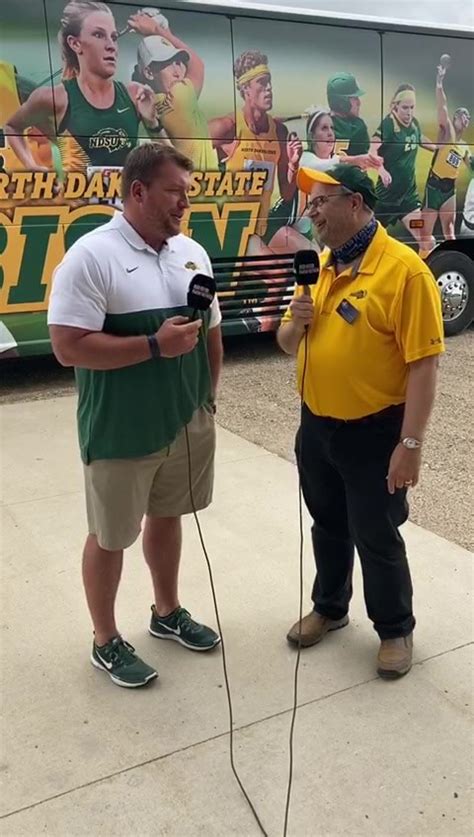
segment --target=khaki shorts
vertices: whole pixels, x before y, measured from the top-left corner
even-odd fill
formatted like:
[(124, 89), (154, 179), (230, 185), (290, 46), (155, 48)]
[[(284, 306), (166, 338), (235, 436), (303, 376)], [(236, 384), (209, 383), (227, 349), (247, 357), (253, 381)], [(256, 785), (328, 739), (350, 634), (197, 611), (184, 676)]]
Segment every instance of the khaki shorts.
[[(140, 533), (144, 514), (154, 517), (176, 517), (193, 512), (189, 486), (189, 472), (186, 434), (184, 428), (169, 447), (145, 457), (126, 459), (96, 460), (84, 466), (87, 514), (89, 533), (96, 535), (99, 545), (104, 549), (112, 551), (126, 548), (134, 542)], [(188, 432), (191, 458), (192, 491), (196, 511), (205, 508), (211, 503), (214, 476), (215, 432), (214, 416), (208, 407), (201, 407), (196, 411), (188, 425)]]

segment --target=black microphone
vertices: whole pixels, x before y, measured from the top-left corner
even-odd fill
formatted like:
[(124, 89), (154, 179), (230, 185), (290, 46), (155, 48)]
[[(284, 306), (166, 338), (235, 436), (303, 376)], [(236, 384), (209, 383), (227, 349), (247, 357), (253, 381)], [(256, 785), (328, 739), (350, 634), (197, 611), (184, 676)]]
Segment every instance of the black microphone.
[(188, 290), (187, 297), (187, 303), (188, 307), (193, 309), (191, 320), (196, 319), (198, 313), (207, 311), (211, 305), (216, 293), (216, 283), (214, 278), (200, 273), (197, 273), (191, 280)]
[(303, 286), (303, 291), (305, 295), (310, 295), (310, 291), (309, 286), (316, 284), (319, 277), (320, 267), (318, 255), (314, 250), (301, 250), (295, 253), (294, 262), (294, 270), (297, 286)]

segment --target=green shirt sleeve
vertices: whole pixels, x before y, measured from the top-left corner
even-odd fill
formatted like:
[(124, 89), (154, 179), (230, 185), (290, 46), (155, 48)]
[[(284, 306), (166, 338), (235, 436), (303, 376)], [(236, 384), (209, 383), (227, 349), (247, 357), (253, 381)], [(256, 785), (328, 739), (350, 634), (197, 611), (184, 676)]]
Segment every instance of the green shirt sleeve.
[(370, 146), (370, 138), (367, 126), (365, 122), (360, 118), (358, 125), (357, 133), (354, 139), (360, 149), (358, 153), (364, 154), (368, 153)]
[(386, 116), (383, 120), (381, 124), (381, 138), (384, 143), (392, 143), (396, 141), (394, 124), (393, 120), (390, 116)]

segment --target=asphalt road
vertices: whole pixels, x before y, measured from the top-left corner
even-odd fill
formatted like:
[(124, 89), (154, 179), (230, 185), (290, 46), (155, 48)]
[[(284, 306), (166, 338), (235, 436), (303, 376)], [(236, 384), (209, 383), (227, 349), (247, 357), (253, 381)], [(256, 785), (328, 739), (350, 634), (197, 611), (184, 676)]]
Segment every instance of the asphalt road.
[[(474, 550), (474, 530), (472, 510), (474, 506), (472, 429), (474, 410), (474, 328), (447, 341), (447, 350), (441, 362), (437, 400), (424, 453), (424, 463), (420, 485), (411, 493), (411, 519), (416, 523), (467, 548)], [(254, 335), (228, 341), (217, 415), (219, 425), (287, 459), (293, 459), (293, 440), (298, 421), (299, 401), (295, 388), (294, 361), (279, 351), (272, 335)], [(4, 403), (55, 397), (74, 392), (73, 370), (61, 368), (51, 356), (9, 361), (2, 366), (0, 400)]]

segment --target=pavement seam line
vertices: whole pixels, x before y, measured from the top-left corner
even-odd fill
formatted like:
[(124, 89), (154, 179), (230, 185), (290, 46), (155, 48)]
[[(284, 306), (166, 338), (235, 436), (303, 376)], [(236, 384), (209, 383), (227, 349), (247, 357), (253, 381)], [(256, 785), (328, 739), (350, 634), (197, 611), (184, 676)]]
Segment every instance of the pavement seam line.
[[(0, 815), (0, 820), (3, 820), (69, 795), (76, 792), (126, 774), (140, 768), (148, 766), (170, 757), (184, 753), (191, 749), (229, 737), (229, 730), (193, 743), (165, 754), (151, 758), (114, 772), (45, 798), (39, 801), (15, 810), (6, 814)], [(234, 733), (244, 731), (264, 722), (289, 714), (292, 710), (292, 707), (234, 728)], [(297, 707), (299, 708), (323, 701), (374, 681), (378, 678), (374, 677), (360, 683), (355, 684), (330, 694), (322, 696)]]
[(39, 497), (31, 498), (23, 500), (17, 500), (11, 501), (3, 504), (6, 508), (11, 507), (22, 505), (29, 503), (43, 502), (61, 497), (70, 497), (78, 494), (82, 494), (82, 489), (77, 489), (70, 491), (62, 492), (58, 494), (51, 495), (47, 495)]
[[(29, 503), (41, 502), (58, 498), (59, 497), (70, 497), (78, 494), (82, 494), (82, 488), (51, 495), (44, 495), (40, 497), (29, 498), (22, 500), (14, 500), (7, 503), (1, 503), (8, 509), (9, 506), (13, 507)], [(269, 456), (271, 453), (265, 450), (259, 454), (255, 454), (236, 459), (233, 459), (220, 463), (222, 467), (248, 461), (252, 459), (258, 459)]]
[(219, 463), (219, 467), (225, 467), (242, 462), (247, 462), (250, 460), (258, 459), (272, 455), (266, 450), (262, 452), (264, 453), (248, 455), (241, 458), (228, 460), (224, 462)]
[[(134, 770), (154, 764), (160, 761), (185, 752), (194, 748), (218, 741), (229, 736), (229, 731), (221, 733), (185, 746), (156, 757), (151, 758), (114, 772), (53, 795), (10, 812), (0, 815), (0, 821), (36, 808), (40, 806), (109, 780), (126, 774)], [(328, 695), (324, 695), (298, 705), (298, 710), (315, 704), (320, 703), (371, 683), (380, 679), (376, 676), (336, 691)], [(292, 713), (292, 707), (234, 728), (234, 733), (242, 732), (260, 724)], [(413, 669), (427, 662), (473, 645), (473, 640), (462, 645), (436, 654), (415, 663)]]

